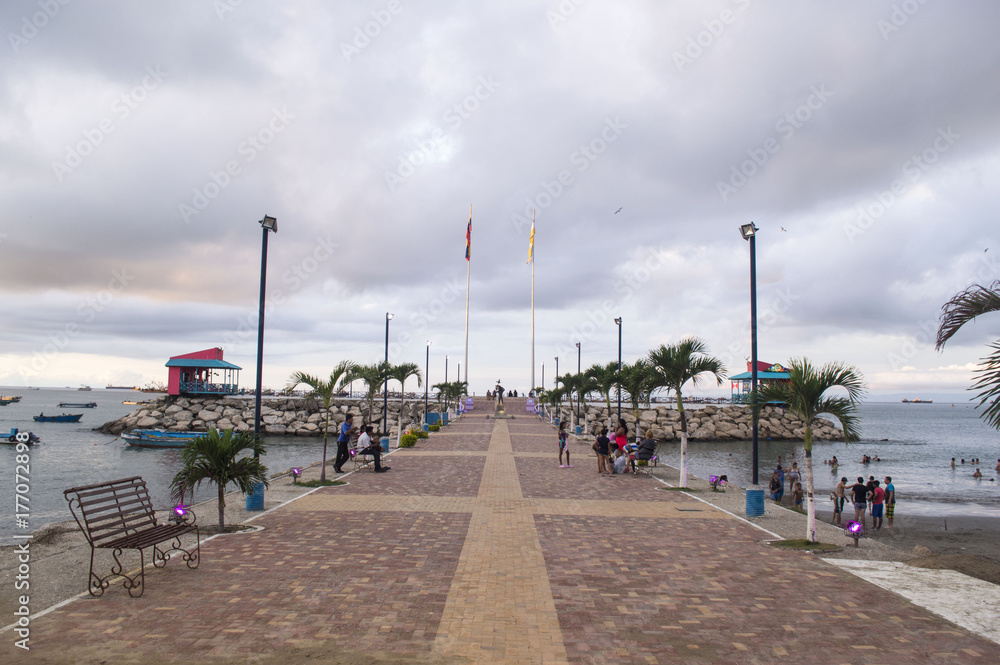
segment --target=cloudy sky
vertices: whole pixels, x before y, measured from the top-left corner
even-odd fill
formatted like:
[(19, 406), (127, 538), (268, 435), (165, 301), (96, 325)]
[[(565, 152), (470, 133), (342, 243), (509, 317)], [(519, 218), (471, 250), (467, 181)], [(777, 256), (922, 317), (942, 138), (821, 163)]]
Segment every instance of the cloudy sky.
[(498, 378), (522, 391), (529, 386), (531, 268), (526, 263), (532, 209), (536, 216), (536, 383), (551, 385), (556, 355), (562, 371), (575, 368), (578, 340), (584, 366), (617, 358), (616, 316), (622, 316), (625, 361), (688, 335), (700, 336), (735, 374), (749, 355), (749, 250), (737, 227), (756, 222), (761, 359), (776, 362), (800, 356), (855, 364), (876, 396), (962, 395), (1000, 320), (983, 318), (936, 353), (932, 341), (941, 304), (970, 283), (1000, 280), (1000, 244), (995, 236), (1000, 190), (1000, 44), (995, 35), (1000, 6), (978, 2), (678, 2), (585, 0), (285, 2), (222, 0), (196, 2), (13, 0), (0, 7), (5, 42), (0, 49), (0, 174), (6, 221), (0, 231), (0, 385), (71, 386), (163, 382), (167, 357), (219, 345), (243, 369), (243, 386), (254, 381), (262, 216), (278, 218), (278, 233), (269, 237), (264, 382), (280, 388), (295, 369), (324, 374), (339, 360), (380, 361), (388, 311), (392, 360), (424, 365), (426, 342), (431, 341), (431, 383), (442, 381), (446, 354), (452, 380), (463, 355), (466, 283), (465, 226), (473, 209), (469, 378), (480, 395)]

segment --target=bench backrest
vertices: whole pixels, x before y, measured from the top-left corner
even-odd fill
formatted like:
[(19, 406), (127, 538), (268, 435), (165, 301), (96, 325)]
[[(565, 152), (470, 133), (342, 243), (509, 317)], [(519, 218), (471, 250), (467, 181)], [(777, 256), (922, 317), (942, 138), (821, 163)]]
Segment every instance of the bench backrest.
[(145, 481), (139, 476), (64, 490), (72, 514), (91, 545), (97, 547), (103, 542), (115, 539), (158, 524)]

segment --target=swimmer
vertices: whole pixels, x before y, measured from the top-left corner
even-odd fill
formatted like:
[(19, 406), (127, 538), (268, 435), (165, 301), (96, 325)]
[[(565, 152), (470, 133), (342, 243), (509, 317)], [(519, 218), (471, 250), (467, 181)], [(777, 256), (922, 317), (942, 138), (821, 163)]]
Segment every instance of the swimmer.
[(975, 472), (972, 475), (974, 478), (979, 479), (983, 476), (979, 468), (976, 468)]

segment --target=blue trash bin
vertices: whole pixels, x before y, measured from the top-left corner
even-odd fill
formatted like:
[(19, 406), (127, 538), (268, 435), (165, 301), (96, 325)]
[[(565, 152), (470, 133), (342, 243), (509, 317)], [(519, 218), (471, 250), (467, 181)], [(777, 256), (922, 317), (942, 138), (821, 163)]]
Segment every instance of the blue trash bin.
[(747, 517), (759, 517), (765, 515), (765, 493), (763, 489), (746, 489), (746, 513)]
[(582, 426), (576, 424), (575, 429), (575, 435), (580, 436), (582, 432)]
[(380, 440), (380, 445), (383, 453), (389, 453), (389, 441), (390, 441), (389, 437), (382, 437)]
[(441, 414), (437, 412), (428, 412), (426, 415), (426, 424), (428, 425), (438, 423), (441, 419)]
[(449, 416), (448, 412), (444, 412), (442, 415), (442, 424), (444, 425), (448, 425), (449, 423)]
[(252, 491), (246, 495), (245, 509), (248, 511), (259, 511), (264, 510), (264, 487), (262, 483), (255, 482)]

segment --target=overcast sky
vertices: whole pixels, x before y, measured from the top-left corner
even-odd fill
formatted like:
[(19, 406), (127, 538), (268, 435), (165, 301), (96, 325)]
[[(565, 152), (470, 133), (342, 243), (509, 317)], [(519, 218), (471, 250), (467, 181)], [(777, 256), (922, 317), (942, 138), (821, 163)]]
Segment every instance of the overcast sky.
[(585, 0), (286, 2), (223, 0), (195, 2), (12, 0), (0, 6), (5, 42), (0, 49), (0, 174), (6, 221), (0, 229), (0, 385), (73, 386), (165, 382), (168, 357), (219, 345), (242, 368), (241, 385), (254, 383), (262, 216), (277, 217), (278, 233), (269, 237), (264, 384), (279, 389), (296, 369), (324, 375), (341, 359), (375, 363), (384, 355), (385, 313), (391, 311), (391, 359), (424, 367), (426, 342), (431, 340), (431, 383), (455, 378), (463, 355), (466, 285), (465, 230), (472, 205), (470, 388), (481, 395), (498, 379), (519, 391), (529, 388), (531, 267), (526, 264), (532, 208), (536, 214), (535, 383), (576, 367), (576, 342), (581, 342), (583, 367), (617, 359), (617, 316), (622, 316), (624, 361), (694, 334), (736, 374), (750, 354), (749, 249), (738, 228), (756, 222), (760, 359), (777, 363), (796, 357), (855, 364), (876, 395), (962, 395), (1000, 320), (983, 318), (936, 353), (932, 341), (942, 303), (970, 283), (1000, 280), (1000, 245), (996, 241), (1000, 167), (1000, 6), (979, 2), (678, 2)]

